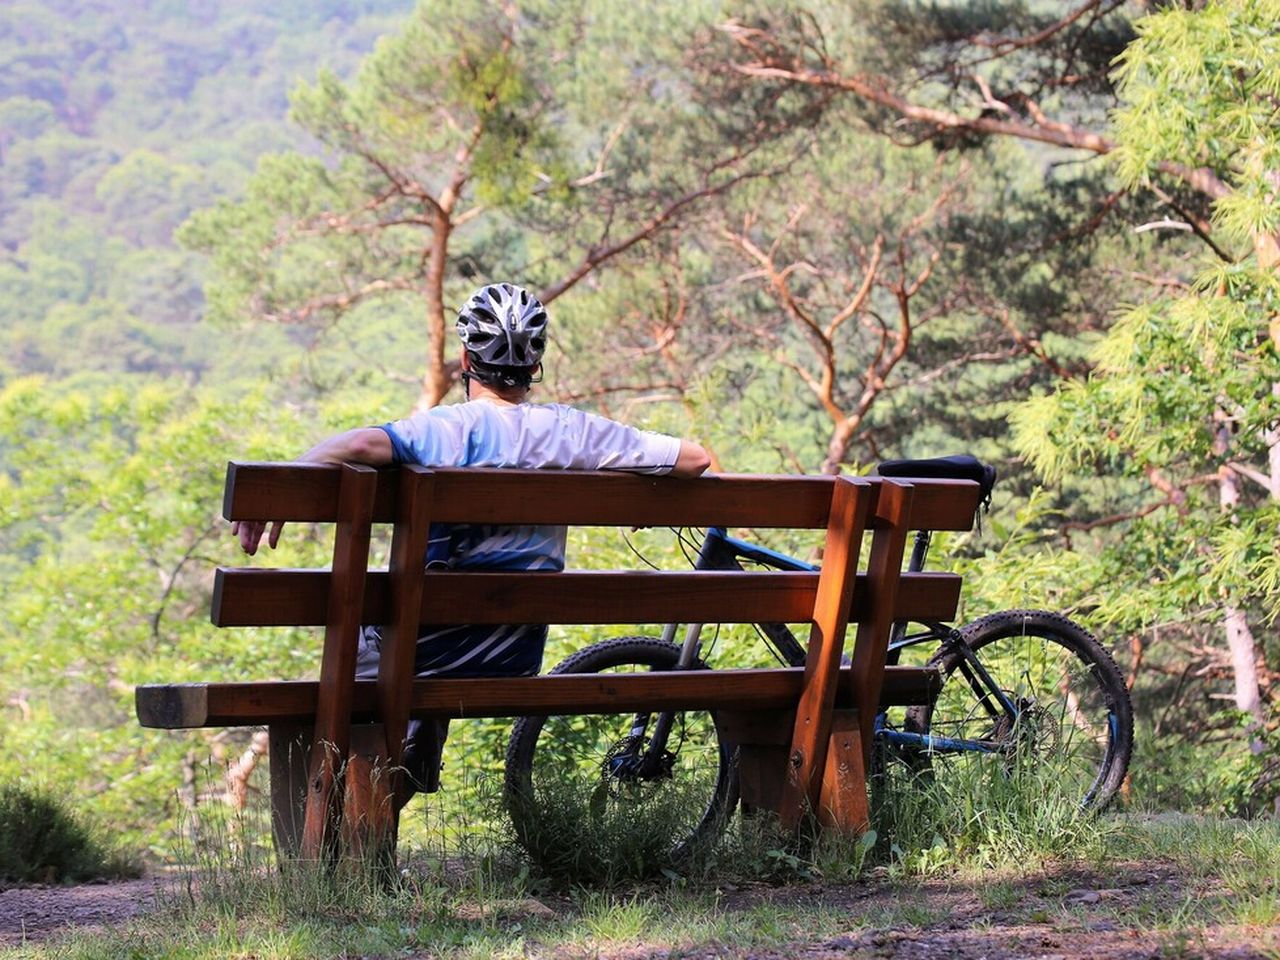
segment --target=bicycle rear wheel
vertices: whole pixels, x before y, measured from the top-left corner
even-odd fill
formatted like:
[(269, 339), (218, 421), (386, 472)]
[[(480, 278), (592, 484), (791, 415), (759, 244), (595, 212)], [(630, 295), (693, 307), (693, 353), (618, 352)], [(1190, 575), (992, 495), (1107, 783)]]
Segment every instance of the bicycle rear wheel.
[(906, 730), (944, 739), (922, 753), (921, 761), (938, 772), (943, 764), (984, 752), (1003, 758), (1006, 765), (1030, 761), (1044, 780), (1080, 798), (1081, 809), (1102, 810), (1112, 801), (1126, 774), (1133, 746), (1133, 719), (1128, 691), (1118, 666), (1093, 635), (1066, 617), (1045, 611), (1014, 610), (991, 614), (961, 628), (961, 638), (1016, 710), (1012, 717), (981, 684), (968, 660), (957, 649), (944, 649), (929, 662), (943, 674), (943, 685), (934, 703), (910, 709), (906, 717)]
[[(730, 750), (721, 741), (711, 712), (689, 711), (674, 714), (665, 750), (657, 762), (643, 760), (659, 715), (524, 716), (515, 722), (506, 757), (504, 797), (519, 842), (544, 869), (587, 877), (606, 861), (632, 873), (650, 873), (681, 862), (715, 842), (738, 800), (738, 782)], [(648, 637), (625, 637), (599, 642), (573, 655), (554, 668), (551, 673), (640, 672), (675, 669), (680, 651), (676, 645)]]

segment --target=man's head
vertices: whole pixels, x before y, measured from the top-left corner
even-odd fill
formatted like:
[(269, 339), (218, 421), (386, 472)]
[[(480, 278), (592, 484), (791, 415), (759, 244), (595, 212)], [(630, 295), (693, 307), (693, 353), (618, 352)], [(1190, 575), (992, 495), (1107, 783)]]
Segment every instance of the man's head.
[(547, 313), (540, 301), (522, 287), (505, 282), (481, 287), (460, 307), (456, 328), (470, 362), (463, 375), (496, 388), (528, 388), (538, 373), (546, 343)]

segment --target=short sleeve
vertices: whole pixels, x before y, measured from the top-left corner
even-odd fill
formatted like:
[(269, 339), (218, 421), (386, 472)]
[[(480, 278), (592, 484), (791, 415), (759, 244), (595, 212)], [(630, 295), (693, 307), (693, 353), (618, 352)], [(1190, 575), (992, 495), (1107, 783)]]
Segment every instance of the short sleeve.
[(404, 439), (402, 434), (396, 428), (393, 422), (376, 427), (385, 433), (392, 445), (392, 464), (397, 465), (413, 462), (411, 455), (411, 449)]
[(578, 412), (583, 419), (585, 447), (596, 460), (591, 466), (595, 469), (633, 472), (647, 474), (665, 474), (671, 472), (679, 455), (680, 438), (638, 429), (597, 415)]
[(411, 463), (427, 466), (453, 466), (459, 463), (459, 449), (465, 450), (465, 430), (451, 407), (438, 407), (430, 410), (416, 413), (409, 417), (382, 425), (381, 429), (387, 434), (393, 448), (393, 462), (397, 464)]

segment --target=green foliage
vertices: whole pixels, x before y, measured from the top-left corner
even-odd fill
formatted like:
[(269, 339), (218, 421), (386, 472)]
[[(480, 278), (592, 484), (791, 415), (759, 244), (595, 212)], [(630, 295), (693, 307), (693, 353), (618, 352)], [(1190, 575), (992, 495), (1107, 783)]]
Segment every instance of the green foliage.
[[(1229, 596), (1262, 628), (1280, 611), (1279, 508), (1248, 478), (1237, 510), (1222, 513), (1211, 480), (1232, 463), (1266, 473), (1280, 371), (1268, 334), (1280, 291), (1248, 249), (1280, 224), (1275, 198), (1277, 55), (1275, 0), (1169, 7), (1131, 24), (1126, 7), (1065, 25), (1044, 42), (992, 55), (991, 38), (1030, 37), (1061, 20), (1056, 4), (887, 1), (742, 5), (529, 0), (516, 5), (393, 1), (142, 3), (113, 10), (78, 0), (0, 9), (0, 683), (0, 775), (38, 774), (118, 824), (127, 840), (167, 856), (174, 831), (208, 825), (220, 786), (173, 796), (185, 773), (236, 750), (242, 734), (141, 732), (131, 718), (130, 685), (138, 681), (308, 675), (318, 646), (305, 631), (215, 631), (203, 623), (213, 565), (241, 562), (215, 516), (226, 458), (287, 458), (326, 432), (404, 414), (420, 381), (431, 208), (422, 196), (451, 190), (465, 216), (449, 239), (444, 305), (483, 278), (510, 276), (548, 287), (671, 209), (678, 227), (634, 245), (554, 301), (555, 343), (542, 393), (707, 441), (728, 471), (797, 472), (822, 462), (831, 422), (795, 369), (813, 350), (756, 271), (724, 242), (728, 229), (775, 253), (802, 301), (828, 318), (853, 296), (879, 234), (902, 276), (938, 262), (916, 302), (910, 350), (860, 427), (844, 466), (856, 470), (884, 455), (933, 455), (964, 448), (999, 462), (1004, 475), (985, 538), (953, 537), (948, 562), (966, 575), (966, 616), (1008, 606), (1060, 607), (1099, 629), (1113, 649), (1143, 637), (1149, 654), (1134, 697), (1157, 722), (1151, 736), (1179, 773), (1135, 772), (1135, 795), (1252, 810), (1262, 762), (1245, 755), (1237, 717), (1213, 700), (1215, 612)], [(1101, 128), (1114, 94), (1111, 60), (1122, 51), (1112, 166), (1041, 146), (937, 134), (827, 92), (736, 74), (720, 23), (729, 15), (768, 30), (823, 66), (882, 74), (928, 105), (972, 112), (976, 76), (998, 97), (1028, 89), (1050, 115)], [(1166, 179), (1171, 164), (1210, 171), (1227, 190), (1212, 206), (1215, 239), (1229, 256), (1190, 274), (1184, 244), (1131, 225), (1169, 215), (1143, 185), (1161, 187), (1194, 216), (1211, 210)], [(898, 300), (886, 286), (837, 338), (839, 396), (858, 399)], [(451, 774), (500, 768), (505, 725), (460, 725), (450, 746)], [(616, 535), (576, 534), (572, 556), (585, 566), (630, 563)], [(279, 563), (322, 564), (328, 553), (313, 531), (289, 530)], [(724, 630), (718, 637), (720, 663), (759, 663), (760, 645), (748, 630)], [(560, 630), (547, 665), (600, 633)], [(912, 871), (947, 860), (923, 833)], [(813, 543), (769, 533), (768, 543), (806, 556)], [(1170, 481), (1182, 499), (1165, 507), (1149, 477)], [(918, 150), (876, 135), (928, 137)], [(459, 149), (471, 151), (463, 177), (451, 179)], [(1273, 665), (1280, 650), (1269, 632), (1261, 653)]]
[(1113, 819), (1081, 814), (1078, 794), (1060, 782), (1050, 764), (1038, 764), (1033, 756), (1016, 757), (1012, 762), (991, 762), (993, 758), (969, 754), (936, 760), (937, 771), (918, 771), (892, 759), (885, 764), (873, 784), (872, 824), (877, 840), (868, 862), (886, 865), (892, 872), (906, 876), (957, 872), (961, 873), (1049, 863), (1059, 859), (1098, 859), (1120, 827)]
[(99, 831), (87, 825), (82, 815), (71, 807), (67, 800), (46, 788), (33, 787), (20, 782), (0, 785), (0, 883), (59, 883), (135, 875), (138, 868), (123, 855), (111, 851)]
[(1273, 0), (1216, 0), (1195, 11), (1169, 9), (1137, 21), (1138, 39), (1123, 52), (1117, 73), (1123, 104), (1113, 119), (1121, 145), (1116, 154), (1118, 173), (1128, 182), (1147, 182), (1166, 164), (1180, 164), (1190, 168), (1207, 167), (1234, 188), (1216, 201), (1217, 221), (1239, 242), (1250, 243), (1256, 235), (1280, 232), (1280, 206), (1276, 203), (1273, 173), (1280, 165), (1280, 136), (1277, 132), (1275, 100), (1280, 91), (1280, 5)]
[(0, 12), (0, 306), (6, 320), (0, 339), (0, 382), (25, 372), (65, 376), (81, 369), (209, 375), (255, 373), (262, 367), (225, 354), (218, 333), (198, 325), (203, 303), (197, 258), (176, 249), (171, 234), (190, 212), (240, 187), (260, 153), (299, 140), (281, 123), (286, 86), (300, 70), (313, 74), (319, 61), (345, 73), (384, 25), (387, 12), (406, 9), (409, 0), (381, 0), (316, 19), (313, 12), (256, 3), (207, 3), (195, 14), (178, 5), (135, 2), (108, 10), (77, 0), (7, 4)]
[[(1272, 254), (1280, 213), (1274, 182), (1280, 154), (1280, 135), (1274, 122), (1280, 6), (1272, 2), (1221, 0), (1193, 10), (1168, 9), (1137, 22), (1138, 39), (1126, 50), (1119, 73), (1122, 107), (1113, 115), (1118, 175), (1132, 185), (1155, 183), (1173, 169), (1196, 168), (1208, 177), (1216, 234), (1238, 249), (1232, 259), (1219, 247), (1192, 282), (1165, 295), (1126, 307), (1093, 350), (1094, 373), (1024, 402), (1010, 417), (1018, 447), (1048, 482), (1059, 483), (1093, 471), (1123, 479), (1110, 503), (1124, 534), (1089, 544), (1096, 559), (1076, 564), (1095, 572), (1080, 579), (1081, 592), (1094, 589), (1099, 617), (1134, 636), (1160, 625), (1199, 638), (1211, 631), (1227, 606), (1246, 609), (1252, 621), (1270, 624), (1280, 612), (1274, 533), (1280, 512), (1274, 490), (1280, 414), (1280, 356), (1274, 331), (1280, 300), (1280, 276)], [(1191, 791), (1246, 810), (1257, 802), (1249, 796), (1269, 781), (1268, 762), (1229, 751), (1204, 766), (1203, 775), (1150, 786), (1161, 797), (1207, 779), (1217, 786)], [(1236, 728), (1235, 714), (1191, 709), (1189, 728)], [(1258, 650), (1268, 663), (1275, 653), (1264, 643)], [(1249, 727), (1260, 737), (1257, 715)]]
[[(175, 790), (185, 768), (200, 767), (208, 752), (226, 749), (217, 731), (183, 734), (141, 731), (133, 715), (132, 686), (144, 682), (303, 675), (315, 671), (319, 645), (304, 631), (216, 631), (206, 620), (214, 565), (237, 563), (237, 551), (217, 513), (226, 461), (233, 458), (277, 459), (294, 452), (300, 436), (323, 432), (261, 392), (234, 399), (209, 391), (191, 392), (181, 383), (115, 381), (86, 377), (79, 385), (21, 378), (0, 389), (0, 453), (5, 467), (0, 477), (0, 574), (6, 586), (0, 601), (0, 700), (15, 706), (0, 715), (0, 734), (9, 748), (0, 762), (3, 777), (39, 776), (55, 789), (76, 794), (85, 810), (111, 815), (123, 837), (158, 853), (166, 852), (176, 828)], [(321, 564), (328, 548), (302, 530), (292, 530), (279, 561), (304, 566)]]
[[(720, 5), (710, 2), (625, 13), (597, 0), (510, 5), (497, 16), (491, 3), (445, 4), (424, 0), (399, 31), (384, 38), (350, 84), (328, 71), (294, 89), (291, 119), (323, 146), (324, 152), (296, 151), (264, 157), (242, 198), (198, 212), (179, 231), (183, 244), (210, 255), (214, 270), (208, 292), (211, 317), (233, 325), (246, 317), (363, 337), (371, 313), (384, 315), (400, 336), (390, 354), (398, 364), (420, 356), (426, 321), (428, 402), (436, 403), (450, 382), (445, 360), (446, 304), (458, 303), (478, 278), (516, 277), (552, 298), (572, 289), (583, 305), (566, 311), (599, 317), (612, 302), (579, 281), (616, 263), (654, 280), (644, 257), (666, 233), (745, 177), (761, 176), (780, 156), (756, 157), (763, 144), (788, 136), (786, 123), (719, 107), (685, 62), (691, 47), (703, 43)], [(421, 367), (403, 366), (399, 376), (421, 376)]]
[(706, 803), (705, 784), (694, 782), (694, 789), (665, 785), (632, 802), (615, 802), (603, 796), (607, 786), (600, 782), (595, 793), (583, 789), (583, 781), (568, 774), (562, 782), (540, 782), (536, 794), (537, 817), (530, 817), (522, 842), (540, 873), (558, 885), (613, 886), (661, 876), (665, 872), (707, 869), (709, 850), (697, 851), (695, 858), (677, 864), (671, 861), (672, 823), (688, 823), (690, 811), (701, 811)]

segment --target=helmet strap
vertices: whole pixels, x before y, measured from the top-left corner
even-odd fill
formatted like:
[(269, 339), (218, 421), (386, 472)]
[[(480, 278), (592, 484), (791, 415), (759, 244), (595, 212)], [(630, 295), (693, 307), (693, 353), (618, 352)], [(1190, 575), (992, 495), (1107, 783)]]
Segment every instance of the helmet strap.
[(527, 389), (532, 383), (541, 382), (543, 370), (541, 362), (531, 367), (506, 367), (493, 365), (482, 362), (472, 355), (468, 355), (469, 369), (464, 369), (461, 374), (466, 389), (471, 379), (488, 387), (503, 390), (517, 388)]

